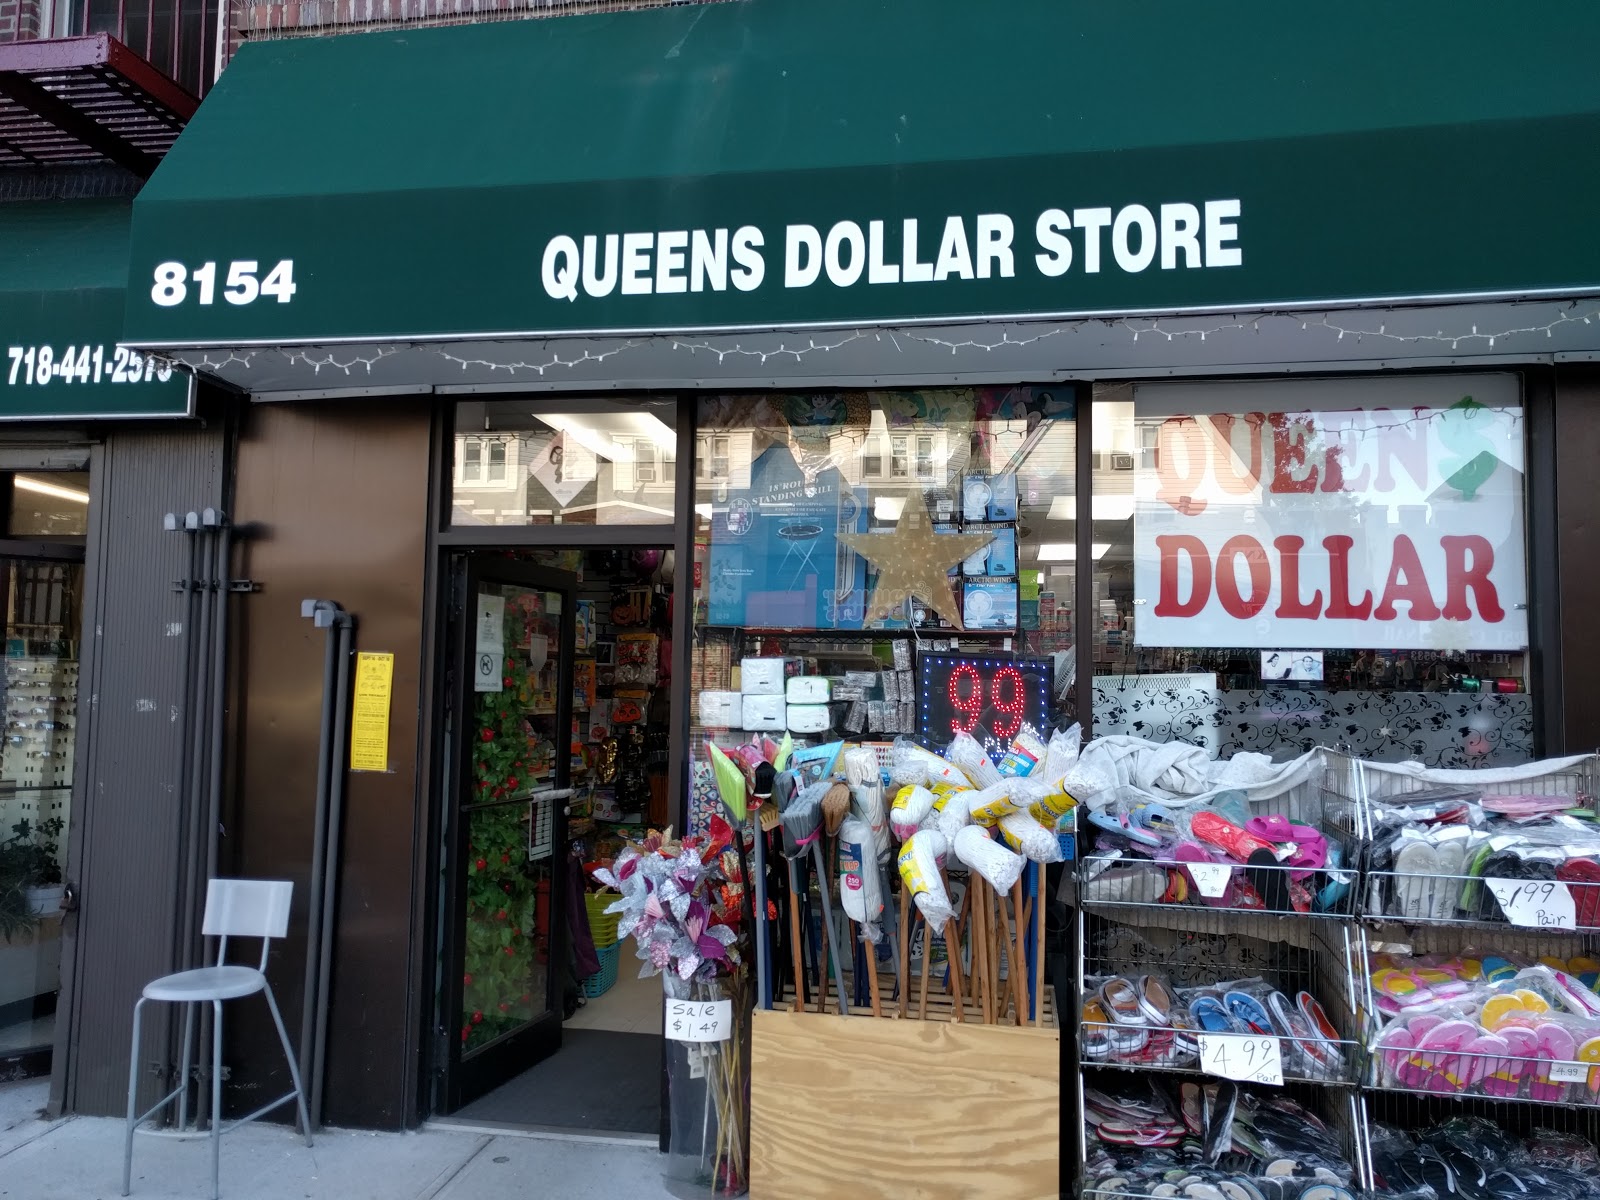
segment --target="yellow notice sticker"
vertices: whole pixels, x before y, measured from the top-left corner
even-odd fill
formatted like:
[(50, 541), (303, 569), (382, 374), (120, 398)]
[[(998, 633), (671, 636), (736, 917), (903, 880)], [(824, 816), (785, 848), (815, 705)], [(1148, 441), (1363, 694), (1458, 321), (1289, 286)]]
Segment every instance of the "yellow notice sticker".
[(393, 653), (358, 653), (354, 680), (350, 738), (350, 770), (355, 771), (386, 771), (388, 767), (388, 743), (394, 657)]

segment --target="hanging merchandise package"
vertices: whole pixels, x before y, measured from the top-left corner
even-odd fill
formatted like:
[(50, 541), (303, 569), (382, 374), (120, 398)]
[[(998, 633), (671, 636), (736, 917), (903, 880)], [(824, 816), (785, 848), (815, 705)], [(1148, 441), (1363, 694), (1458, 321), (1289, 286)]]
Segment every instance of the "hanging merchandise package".
[(845, 820), (839, 829), (839, 864), (841, 901), (847, 916), (853, 921), (864, 926), (868, 941), (877, 942), (881, 935), (878, 924), (882, 909), (881, 874), (877, 866), (871, 830), (865, 821), (853, 817)]
[(948, 796), (943, 805), (936, 813), (931, 825), (945, 836), (947, 840), (952, 840), (959, 831), (971, 824), (972, 819), (969, 810), (970, 798), (978, 794), (966, 789)]
[(946, 923), (954, 913), (939, 873), (938, 860), (944, 855), (947, 844), (942, 835), (932, 830), (921, 830), (902, 846), (898, 861), (902, 882), (911, 893), (918, 908), (935, 934), (942, 933)]
[(1018, 811), (1018, 805), (1013, 796), (1017, 781), (1006, 779), (968, 796), (968, 807), (972, 822), (981, 825), (993, 825), (1004, 817)]
[(896, 838), (902, 842), (907, 841), (933, 810), (935, 798), (932, 792), (921, 786), (908, 786), (901, 788), (894, 798), (890, 814), (890, 824)]
[(998, 774), (1011, 777), (1024, 777), (1032, 774), (1040, 762), (1047, 758), (1048, 748), (1042, 739), (1031, 729), (1024, 729), (1016, 735), (998, 767)]
[(1025, 812), (1015, 812), (1000, 819), (999, 826), (1003, 840), (1012, 849), (1033, 862), (1050, 863), (1061, 861), (1062, 855), (1058, 840), (1052, 831), (1046, 828), (1030, 814)]
[(1057, 780), (1077, 763), (1081, 751), (1082, 733), (1081, 726), (1075, 723), (1066, 729), (1055, 732), (1049, 740), (1044, 757), (1034, 773), (1052, 782)]
[(978, 873), (999, 893), (1008, 893), (1020, 877), (1026, 861), (1020, 856), (993, 841), (986, 830), (976, 826), (969, 826), (958, 833), (953, 844), (953, 851), (961, 862)]
[(947, 759), (961, 768), (975, 787), (984, 788), (1000, 781), (1000, 773), (983, 748), (970, 733), (958, 733), (944, 753)]
[(952, 763), (924, 748), (908, 737), (897, 737), (894, 742), (891, 753), (891, 778), (896, 785), (925, 785), (936, 782), (947, 782), (962, 786), (969, 786), (970, 782), (962, 771)]
[(876, 751), (863, 747), (853, 747), (844, 752), (842, 760), (845, 779), (851, 790), (852, 812), (870, 827), (878, 861), (886, 861), (891, 848), (888, 822), (881, 771), (878, 765)]

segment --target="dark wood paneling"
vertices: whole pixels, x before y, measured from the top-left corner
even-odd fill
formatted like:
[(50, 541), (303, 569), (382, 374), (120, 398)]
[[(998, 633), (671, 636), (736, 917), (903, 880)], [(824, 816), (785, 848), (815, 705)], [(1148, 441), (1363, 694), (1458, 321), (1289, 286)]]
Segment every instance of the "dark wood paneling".
[(1571, 754), (1600, 748), (1600, 689), (1594, 685), (1600, 668), (1600, 621), (1595, 618), (1600, 599), (1600, 499), (1595, 483), (1600, 454), (1600, 370), (1587, 366), (1563, 366), (1557, 369), (1554, 400), (1556, 509), (1555, 531), (1560, 602), (1561, 742), (1557, 748)]
[[(221, 413), (208, 425), (109, 433), (93, 460), (77, 723), (80, 734), (76, 751), (68, 873), (79, 887), (80, 908), (64, 922), (62, 1014), (51, 1106), (86, 1115), (121, 1115), (125, 1110), (132, 1009), (146, 981), (176, 969), (177, 881), (182, 860), (179, 785), (184, 766), (182, 644), (185, 601), (172, 585), (186, 570), (184, 539), (163, 531), (162, 516), (224, 503), (227, 462), (226, 421)], [(169, 1061), (166, 1023), (159, 1015), (145, 1023), (143, 1104), (162, 1095), (162, 1065)]]
[[(233, 736), (234, 800), (223, 857), (225, 868), (245, 876), (289, 878), (297, 884), (290, 936), (270, 967), (292, 1037), (299, 1031), (325, 636), (299, 615), (302, 598), (334, 600), (357, 617), (356, 650), (395, 653), (388, 773), (352, 773), (347, 779), (328, 1037), (325, 1118), (328, 1124), (397, 1129), (408, 1123), (405, 1097), (418, 1069), (416, 1024), (408, 1016), (418, 820), (417, 759), (427, 550), (430, 407), (425, 401), (387, 400), (380, 407), (257, 405), (250, 410), (239, 444), (236, 513), (257, 528), (241, 552), (240, 573), (262, 584), (238, 627), (236, 679), (243, 681)], [(268, 1017), (251, 1006), (230, 1051), (229, 1091), (234, 1109), (252, 1107), (288, 1081)]]

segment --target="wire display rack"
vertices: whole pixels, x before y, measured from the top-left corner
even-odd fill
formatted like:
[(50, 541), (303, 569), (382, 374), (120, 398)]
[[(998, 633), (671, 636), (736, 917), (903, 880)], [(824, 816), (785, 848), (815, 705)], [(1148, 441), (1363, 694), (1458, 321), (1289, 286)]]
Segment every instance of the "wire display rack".
[[(1279, 1147), (1257, 1129), (1255, 1114), (1276, 1105), (1337, 1144), (1338, 1170), (1320, 1183), (1352, 1193), (1405, 1190), (1395, 1164), (1437, 1155), (1445, 1141), (1475, 1127), (1506, 1139), (1568, 1137), (1600, 1147), (1600, 822), (1600, 762), (1594, 755), (1512, 773), (1412, 772), (1324, 750), (1318, 777), (1249, 807), (1319, 831), (1331, 851), (1316, 878), (1288, 863), (1242, 862), (1239, 853), (1208, 853), (1209, 863), (1172, 853), (1193, 826), (1179, 821), (1154, 848), (1102, 821), (1084, 826), (1087, 844), (1076, 870), (1079, 957), (1077, 1053), (1083, 1195), (1182, 1196), (1207, 1185), (1229, 1197), (1297, 1200), (1311, 1184), (1302, 1177), (1262, 1178)], [(1237, 1018), (1266, 1011), (1261, 1030), (1277, 1040), (1283, 1085), (1267, 1089), (1217, 1079), (1216, 1061), (1201, 1059), (1195, 1001), (1209, 995)], [(1303, 1030), (1274, 1020), (1298, 1012), (1302, 993), (1317, 1001), (1338, 1066), (1332, 1070), (1298, 1045)], [(1218, 1148), (1210, 1113), (1229, 1098), (1251, 1110), (1231, 1142)]]
[[(1589, 837), (1600, 775), (1593, 755), (1510, 778), (1466, 772), (1405, 773), (1392, 767), (1356, 762), (1346, 776), (1364, 837), (1363, 872), (1356, 905), (1361, 961), (1357, 975), (1364, 1068), (1360, 1087), (1371, 1187), (1397, 1186), (1384, 1177), (1386, 1157), (1379, 1147), (1392, 1129), (1414, 1134), (1460, 1118), (1480, 1118), (1512, 1138), (1553, 1131), (1600, 1145), (1600, 997), (1592, 988), (1600, 973), (1600, 870), (1590, 857), (1600, 846), (1600, 837)], [(1467, 823), (1458, 809), (1469, 802), (1488, 819)]]

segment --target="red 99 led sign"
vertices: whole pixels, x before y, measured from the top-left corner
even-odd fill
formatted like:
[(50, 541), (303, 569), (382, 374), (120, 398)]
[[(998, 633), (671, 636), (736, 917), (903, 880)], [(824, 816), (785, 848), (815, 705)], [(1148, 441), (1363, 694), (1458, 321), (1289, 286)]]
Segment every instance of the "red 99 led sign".
[(943, 745), (958, 733), (967, 733), (981, 741), (1008, 743), (1025, 724), (1042, 731), (1049, 727), (1054, 664), (1044, 660), (924, 655), (920, 657), (919, 731), (932, 743)]

